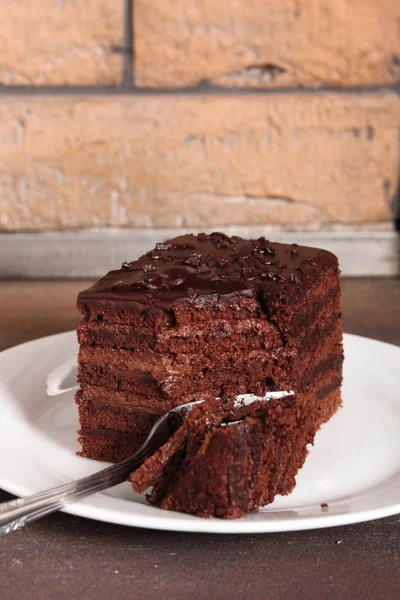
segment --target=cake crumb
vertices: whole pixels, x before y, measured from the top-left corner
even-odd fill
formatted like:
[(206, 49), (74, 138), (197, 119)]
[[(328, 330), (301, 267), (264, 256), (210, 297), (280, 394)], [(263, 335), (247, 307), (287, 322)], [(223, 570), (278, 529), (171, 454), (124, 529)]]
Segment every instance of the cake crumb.
[(323, 503), (319, 506), (321, 506), (322, 511), (326, 511), (330, 508), (329, 507), (328, 503)]

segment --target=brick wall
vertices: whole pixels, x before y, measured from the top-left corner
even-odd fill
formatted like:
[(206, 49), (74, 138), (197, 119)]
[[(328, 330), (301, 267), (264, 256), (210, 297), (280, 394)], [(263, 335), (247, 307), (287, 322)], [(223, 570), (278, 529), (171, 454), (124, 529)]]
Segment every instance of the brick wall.
[(400, 77), (400, 3), (394, 0), (212, 0), (134, 0), (133, 4), (122, 0), (0, 0), (0, 230), (7, 231), (113, 226), (197, 228), (228, 225), (267, 225), (284, 229), (374, 229), (390, 227), (399, 181)]

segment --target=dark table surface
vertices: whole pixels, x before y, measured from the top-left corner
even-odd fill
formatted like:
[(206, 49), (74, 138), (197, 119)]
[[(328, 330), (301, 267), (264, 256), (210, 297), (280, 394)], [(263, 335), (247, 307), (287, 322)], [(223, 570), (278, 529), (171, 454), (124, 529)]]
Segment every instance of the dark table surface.
[[(159, 598), (179, 600), (185, 598), (208, 599), (341, 599), (400, 599), (400, 516), (350, 526), (292, 533), (244, 535), (224, 535), (190, 534), (145, 530), (112, 525), (57, 513), (18, 532), (0, 539), (0, 599), (5, 600), (32, 598), (69, 600), (74, 598), (91, 599)], [(4, 349), (31, 339), (75, 328), (79, 319), (74, 307), (76, 292), (89, 282), (4, 282), (0, 284), (0, 348)], [(343, 280), (343, 306), (345, 331), (375, 338), (400, 345), (400, 280), (351, 280)], [(0, 500), (9, 499), (10, 495), (0, 490)]]

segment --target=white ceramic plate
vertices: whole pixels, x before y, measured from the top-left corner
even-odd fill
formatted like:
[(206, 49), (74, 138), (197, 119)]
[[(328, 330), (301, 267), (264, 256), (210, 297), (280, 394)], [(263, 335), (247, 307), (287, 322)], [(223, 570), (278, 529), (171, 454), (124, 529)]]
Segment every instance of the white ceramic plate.
[[(290, 496), (277, 498), (274, 503), (256, 513), (237, 520), (203, 519), (180, 513), (164, 511), (146, 503), (145, 498), (134, 493), (128, 483), (93, 495), (68, 507), (65, 512), (99, 520), (132, 526), (169, 530), (232, 533), (274, 532), (318, 528), (370, 520), (400, 513), (400, 403), (399, 384), (400, 348), (376, 341), (351, 335), (345, 335), (345, 367), (343, 393), (343, 407), (318, 434), (305, 466), (298, 476), (296, 489)], [(0, 353), (0, 486), (11, 493), (23, 496), (49, 488), (89, 474), (101, 468), (104, 464), (75, 456), (78, 421), (72, 390), (56, 395), (74, 384), (77, 347), (75, 331), (33, 341)], [(328, 503), (328, 510), (320, 508), (323, 503)]]

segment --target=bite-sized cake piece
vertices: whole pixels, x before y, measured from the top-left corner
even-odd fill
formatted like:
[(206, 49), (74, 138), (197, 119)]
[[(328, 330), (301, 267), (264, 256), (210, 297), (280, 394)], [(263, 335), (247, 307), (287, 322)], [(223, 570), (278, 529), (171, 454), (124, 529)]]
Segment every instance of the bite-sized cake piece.
[[(307, 444), (312, 443), (318, 426), (315, 396), (293, 395), (277, 399), (272, 399), (237, 408), (232, 401), (212, 400), (196, 406), (187, 416), (183, 424), (169, 440), (136, 471), (131, 474), (130, 479), (136, 492), (143, 493), (149, 486), (154, 486), (147, 500), (165, 509), (185, 512), (204, 517), (236, 518), (272, 502), (277, 494), (289, 494), (295, 486), (295, 476), (307, 457)], [(226, 423), (242, 417), (240, 422)]]
[(160, 244), (136, 261), (123, 264), (121, 269), (109, 273), (89, 289), (79, 294), (78, 307), (84, 316), (78, 330), (80, 389), (77, 394), (81, 423), (80, 438), (83, 456), (112, 461), (120, 460), (131, 453), (140, 445), (158, 416), (173, 407), (197, 398), (227, 397), (244, 393), (264, 394), (274, 390), (291, 390), (316, 396), (316, 424), (327, 420), (339, 406), (343, 355), (338, 261), (334, 255), (324, 250), (269, 242), (265, 238), (247, 240), (215, 233), (181, 236)]

